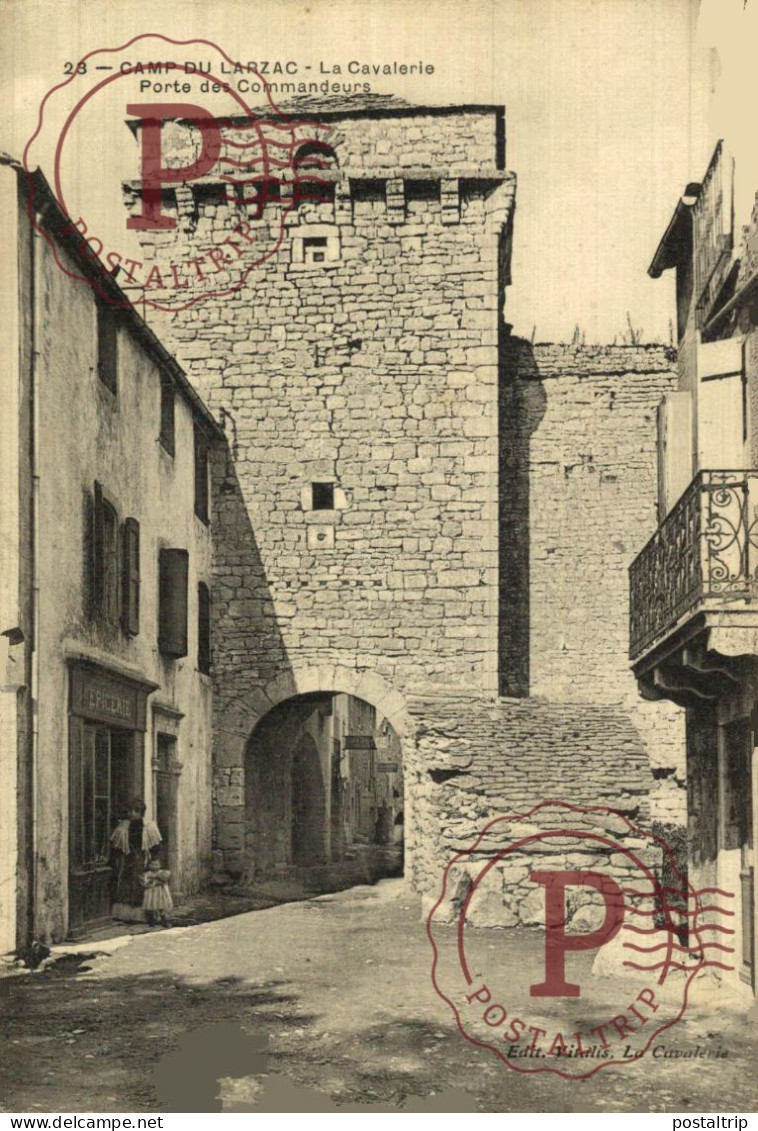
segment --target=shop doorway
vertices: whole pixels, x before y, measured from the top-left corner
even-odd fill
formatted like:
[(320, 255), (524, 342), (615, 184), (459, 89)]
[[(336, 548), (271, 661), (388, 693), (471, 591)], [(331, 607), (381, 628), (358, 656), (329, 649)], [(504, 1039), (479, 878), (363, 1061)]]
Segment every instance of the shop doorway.
[(165, 860), (165, 866), (171, 871), (173, 895), (178, 895), (177, 879), (178, 845), (178, 780), (176, 752), (177, 746), (176, 735), (159, 732), (156, 736), (155, 767), (154, 779), (155, 819), (162, 838), (161, 851)]
[(70, 808), (69, 931), (110, 917), (111, 907), (110, 836), (116, 823), (127, 815), (131, 799), (141, 796), (143, 791), (141, 744), (137, 744), (138, 733), (74, 717), (72, 723), (70, 770)]

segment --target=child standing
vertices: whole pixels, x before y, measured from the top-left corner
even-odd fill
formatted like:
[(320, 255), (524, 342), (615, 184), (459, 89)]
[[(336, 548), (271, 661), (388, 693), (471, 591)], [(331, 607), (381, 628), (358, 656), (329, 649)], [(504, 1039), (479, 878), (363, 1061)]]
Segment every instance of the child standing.
[(153, 926), (159, 923), (165, 927), (169, 926), (166, 913), (173, 909), (173, 903), (168, 884), (171, 874), (169, 870), (163, 869), (159, 860), (154, 857), (150, 861), (143, 877), (144, 890), (143, 903), (143, 908), (147, 922)]

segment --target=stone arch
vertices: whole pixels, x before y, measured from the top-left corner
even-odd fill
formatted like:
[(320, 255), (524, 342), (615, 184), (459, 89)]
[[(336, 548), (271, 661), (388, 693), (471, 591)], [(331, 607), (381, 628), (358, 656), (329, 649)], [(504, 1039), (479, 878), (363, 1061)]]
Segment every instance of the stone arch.
[(376, 708), (377, 712), (387, 718), (403, 740), (409, 738), (412, 731), (412, 722), (404, 696), (376, 673), (337, 665), (304, 668), (283, 674), (270, 681), (262, 690), (260, 700), (268, 704), (259, 716), (256, 722), (269, 710), (287, 699), (315, 692), (349, 694), (366, 701)]
[(317, 141), (310, 141), (299, 146), (294, 155), (293, 166), (303, 177), (317, 175), (319, 171), (336, 169), (339, 164), (335, 150), (325, 142)]
[[(349, 695), (373, 707), (378, 720), (386, 720), (399, 739), (403, 754), (405, 789), (401, 795), (406, 842), (412, 817), (412, 798), (404, 768), (412, 761), (414, 747), (411, 719), (403, 697), (377, 674), (334, 666), (308, 668), (282, 674), (257, 691), (255, 707), (240, 762), (242, 777), (237, 820), (241, 837), (239, 867), (250, 880), (293, 876), (292, 868), (329, 863), (337, 833), (320, 840), (318, 826), (325, 818), (325, 809), (318, 799), (331, 789), (331, 732), (318, 729), (329, 714), (333, 695)], [(295, 822), (301, 826), (299, 833), (294, 830)]]
[(294, 191), (294, 204), (307, 203), (329, 203), (334, 200), (335, 188), (334, 175), (338, 169), (338, 162), (335, 150), (322, 141), (313, 141), (302, 145), (295, 152), (292, 165), (295, 176)]

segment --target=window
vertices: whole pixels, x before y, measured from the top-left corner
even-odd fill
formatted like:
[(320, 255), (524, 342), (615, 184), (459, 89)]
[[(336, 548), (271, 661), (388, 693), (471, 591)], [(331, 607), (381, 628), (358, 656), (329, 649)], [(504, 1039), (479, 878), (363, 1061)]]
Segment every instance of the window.
[(164, 449), (171, 455), (175, 455), (175, 393), (173, 385), (169, 378), (164, 376), (161, 381), (160, 431), (160, 442)]
[(163, 654), (177, 658), (188, 655), (187, 633), (188, 615), (188, 552), (183, 549), (170, 549), (164, 548), (159, 551), (159, 624), (158, 643), (159, 649)]
[(201, 182), (193, 185), (191, 189), (196, 205), (200, 207), (207, 205), (216, 206), (223, 205), (229, 202), (231, 194), (225, 183), (223, 184), (219, 182), (213, 183)]
[(209, 674), (211, 666), (211, 631), (210, 614), (211, 608), (209, 587), (201, 581), (198, 585), (198, 668), (201, 672)]
[(113, 625), (119, 625), (119, 567), (118, 544), (118, 520), (116, 512), (112, 505), (104, 499), (102, 486), (95, 482), (92, 549), (93, 601), (93, 614)]
[(312, 485), (312, 510), (334, 510), (334, 484), (327, 482), (314, 482)]
[(195, 423), (194, 434), (195, 483), (195, 502), (194, 507), (196, 515), (205, 523), (209, 523), (209, 478), (208, 441), (201, 428)]
[(122, 598), (121, 621), (124, 632), (133, 636), (139, 634), (140, 588), (139, 524), (135, 518), (126, 518), (123, 529)]
[(139, 524), (135, 518), (127, 518), (120, 529), (116, 509), (104, 496), (102, 485), (96, 482), (94, 486), (94, 503), (92, 513), (91, 538), (91, 615), (115, 627), (120, 624), (127, 635), (137, 635), (139, 631), (140, 574)]
[[(160, 732), (156, 736), (156, 770), (160, 773), (169, 773), (176, 759), (176, 736)], [(157, 821), (159, 829), (163, 833), (163, 827), (159, 821)]]
[(72, 760), (71, 831), (72, 861), (78, 868), (107, 863), (110, 849), (109, 838), (116, 820), (120, 815), (130, 795), (125, 788), (128, 771), (135, 760), (133, 739), (131, 733), (84, 720), (75, 731), (76, 740), (72, 743), (71, 756)]
[(302, 175), (317, 175), (319, 171), (329, 172), (337, 170), (337, 160), (335, 151), (324, 142), (314, 141), (303, 144), (296, 152), (293, 163), (294, 168)]
[(309, 223), (300, 225), (292, 234), (292, 264), (294, 268), (322, 265), (326, 266), (340, 264), (340, 230), (336, 225), (324, 223)]
[(104, 302), (98, 302), (97, 307), (97, 367), (99, 378), (114, 395), (117, 391), (118, 353), (118, 311)]
[(314, 264), (326, 262), (327, 252), (327, 241), (326, 237), (308, 237), (303, 240), (303, 259), (306, 264)]
[(386, 197), (386, 181), (378, 179), (350, 179), (350, 193), (353, 203), (366, 203), (384, 206)]
[(301, 146), (294, 156), (293, 167), (296, 175), (294, 199), (296, 205), (305, 202), (326, 203), (334, 201), (334, 184), (333, 177), (338, 168), (335, 151), (322, 142), (312, 142)]

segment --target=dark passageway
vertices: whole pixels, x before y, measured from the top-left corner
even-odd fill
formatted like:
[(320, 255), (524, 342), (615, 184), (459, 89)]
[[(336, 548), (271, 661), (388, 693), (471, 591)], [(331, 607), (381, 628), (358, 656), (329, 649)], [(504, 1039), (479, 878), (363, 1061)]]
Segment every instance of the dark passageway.
[(373, 705), (343, 693), (316, 693), (294, 697), (275, 707), (255, 727), (248, 744), (245, 771), (245, 881), (249, 886), (281, 881), (302, 883), (305, 887), (329, 890), (402, 873), (404, 818), (402, 759), (400, 740), (386, 719), (379, 718)]

